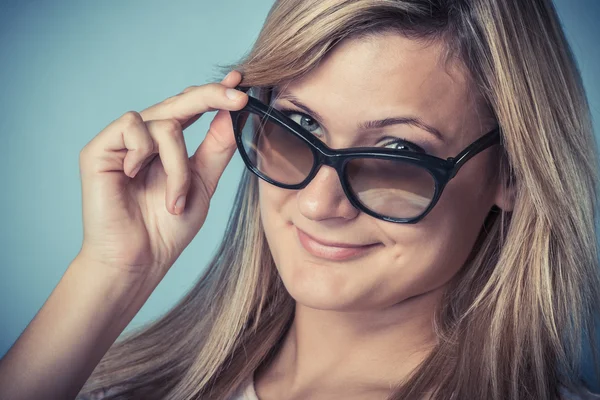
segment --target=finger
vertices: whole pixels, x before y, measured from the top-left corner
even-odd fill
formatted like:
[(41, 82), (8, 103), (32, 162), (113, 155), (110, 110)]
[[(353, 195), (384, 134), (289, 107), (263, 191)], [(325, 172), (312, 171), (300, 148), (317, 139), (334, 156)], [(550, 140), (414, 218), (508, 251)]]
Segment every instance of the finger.
[[(82, 167), (86, 170), (90, 168), (96, 173), (116, 171), (122, 171), (130, 177), (134, 176), (139, 164), (151, 154), (155, 152), (154, 143), (139, 113), (131, 111), (124, 114), (116, 120), (112, 122), (89, 142), (82, 152), (91, 156), (83, 158)], [(126, 151), (125, 158), (121, 155)]]
[(144, 121), (152, 120), (175, 119), (183, 126), (189, 126), (188, 121), (192, 118), (208, 111), (213, 111), (218, 109), (231, 110), (238, 110), (244, 107), (247, 102), (247, 94), (225, 86), (219, 83), (209, 83), (198, 87), (193, 87), (168, 101), (162, 102), (143, 110), (140, 114)]
[[(227, 87), (234, 88), (239, 84), (242, 79), (242, 74), (234, 69), (221, 80), (221, 84)], [(198, 120), (203, 114), (199, 114), (194, 116), (181, 125), (184, 130)], [(199, 86), (190, 86), (182, 90), (184, 91), (171, 98), (167, 99), (167, 101), (174, 101), (176, 97), (196, 89)]]
[[(229, 88), (233, 88), (239, 84), (241, 80), (242, 76), (240, 72), (233, 70), (222, 79), (221, 84)], [(187, 121), (181, 126), (184, 130), (198, 120), (202, 114), (198, 114)], [(198, 87), (196, 86), (191, 86), (187, 88), (181, 93), (186, 93)]]
[(224, 110), (219, 110), (211, 123), (205, 139), (201, 143), (192, 157), (190, 157), (191, 167), (201, 176), (204, 183), (207, 187), (209, 198), (213, 195), (219, 180), (225, 168), (231, 159), (236, 149), (236, 145), (230, 113)]
[[(131, 178), (135, 177), (139, 170), (153, 160), (152, 155), (159, 155), (167, 177), (166, 198), (166, 208), (170, 213), (178, 214), (175, 205), (178, 198), (186, 195), (190, 185), (191, 178), (189, 161), (182, 130), (180, 125), (176, 120), (143, 121), (139, 114), (133, 111), (127, 113), (112, 123), (95, 137), (86, 147), (85, 153), (96, 156), (83, 158), (82, 163), (90, 165), (95, 173), (114, 171), (122, 171)], [(126, 151), (125, 158), (118, 155)], [(82, 165), (84, 172), (88, 167)], [(115, 155), (105, 156), (106, 153)]]
[(238, 85), (241, 81), (242, 79), (242, 75), (239, 71), (235, 70), (233, 70), (225, 76), (221, 82), (221, 84), (222, 84), (228, 87), (234, 87)]
[[(220, 83), (228, 87), (233, 87), (237, 86), (240, 82), (242, 78), (242, 74), (236, 70), (232, 70), (222, 79)], [(200, 86), (194, 85), (188, 87), (178, 94), (172, 97), (173, 100), (176, 97), (195, 89)]]
[[(240, 72), (233, 70), (222, 79), (221, 84), (225, 86), (230, 88), (234, 88), (241, 82), (242, 76)], [(174, 101), (183, 94), (187, 93), (193, 90), (196, 90), (200, 86), (189, 86), (180, 93), (168, 99), (164, 100), (164, 103), (172, 102)], [(203, 114), (197, 114), (181, 124), (184, 130), (198, 120)], [(213, 109), (208, 111), (214, 111)]]
[[(149, 133), (156, 146), (157, 150), (167, 177), (167, 181), (165, 197), (165, 202), (167, 210), (173, 214), (180, 214), (184, 207), (185, 199), (191, 183), (191, 174), (188, 155), (181, 125), (175, 120), (153, 120), (145, 122)], [(176, 203), (180, 198), (182, 199), (180, 203)]]

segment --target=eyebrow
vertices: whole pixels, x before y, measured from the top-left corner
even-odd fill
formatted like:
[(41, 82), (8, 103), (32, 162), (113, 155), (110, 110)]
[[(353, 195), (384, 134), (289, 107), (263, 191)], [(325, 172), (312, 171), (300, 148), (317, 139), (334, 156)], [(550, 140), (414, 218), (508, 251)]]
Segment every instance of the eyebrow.
[[(432, 134), (440, 141), (444, 141), (444, 135), (436, 128), (425, 123), (421, 118), (414, 116), (404, 116), (400, 117), (392, 117), (379, 120), (375, 120), (360, 122), (357, 127), (362, 130), (379, 129), (392, 125), (403, 124), (415, 126), (424, 130)], [(283, 92), (279, 92), (273, 101), (282, 100), (286, 100), (290, 102), (307, 113), (321, 121), (325, 120), (321, 115), (303, 103), (295, 96), (289, 93)]]

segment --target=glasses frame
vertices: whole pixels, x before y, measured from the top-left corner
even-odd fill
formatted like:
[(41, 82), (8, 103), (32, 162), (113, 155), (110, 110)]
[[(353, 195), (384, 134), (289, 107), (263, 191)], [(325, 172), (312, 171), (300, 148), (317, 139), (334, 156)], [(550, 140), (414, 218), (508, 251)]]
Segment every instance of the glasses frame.
[[(316, 175), (322, 165), (329, 166), (335, 170), (339, 178), (345, 194), (352, 205), (364, 213), (381, 220), (397, 223), (412, 224), (419, 222), (434, 208), (447, 184), (467, 161), (484, 150), (496, 144), (500, 144), (500, 127), (496, 127), (469, 145), (456, 156), (443, 159), (429, 154), (417, 153), (413, 151), (381, 148), (362, 147), (343, 149), (332, 149), (298, 124), (278, 110), (270, 107), (258, 99), (249, 95), (249, 99), (245, 107), (237, 111), (229, 111), (232, 121), (237, 146), (241, 156), (248, 169), (261, 179), (280, 188), (298, 190), (307, 186)], [(435, 185), (434, 194), (429, 205), (421, 214), (410, 218), (394, 218), (377, 213), (364, 206), (353, 192), (345, 172), (347, 163), (354, 158), (373, 158), (406, 162), (426, 169), (433, 177)], [(242, 112), (248, 112), (258, 115), (263, 122), (265, 117), (270, 121), (284, 128), (307, 144), (313, 153), (314, 161), (313, 167), (306, 178), (300, 184), (288, 185), (275, 181), (263, 174), (253, 165), (245, 151), (242, 139), (242, 132), (237, 127), (237, 121)], [(252, 87), (237, 86), (237, 90), (247, 93)]]

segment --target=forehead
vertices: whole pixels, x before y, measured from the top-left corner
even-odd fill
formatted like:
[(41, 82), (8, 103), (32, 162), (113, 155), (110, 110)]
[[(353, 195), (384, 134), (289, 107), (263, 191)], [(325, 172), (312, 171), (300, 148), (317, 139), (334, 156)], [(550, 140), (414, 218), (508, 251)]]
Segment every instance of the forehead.
[(481, 101), (472, 90), (472, 86), (462, 65), (455, 60), (444, 61), (444, 43), (437, 41), (426, 43), (391, 33), (364, 38), (341, 41), (322, 61), (318, 67), (302, 78), (281, 86), (282, 89), (293, 94), (319, 113), (337, 121), (360, 121), (407, 115), (414, 115), (443, 132), (451, 133), (453, 137), (467, 135), (469, 129), (481, 115)]

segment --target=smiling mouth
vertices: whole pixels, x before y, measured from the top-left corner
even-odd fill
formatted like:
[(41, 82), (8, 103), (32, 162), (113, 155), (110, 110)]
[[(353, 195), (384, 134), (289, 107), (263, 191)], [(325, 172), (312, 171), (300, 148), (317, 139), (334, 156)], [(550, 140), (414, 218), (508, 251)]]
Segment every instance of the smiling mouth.
[(378, 243), (358, 246), (345, 244), (325, 244), (312, 237), (297, 227), (296, 226), (296, 231), (298, 239), (303, 248), (310, 254), (316, 257), (334, 261), (341, 261), (362, 256), (378, 245)]

